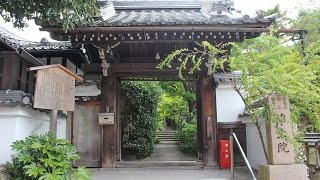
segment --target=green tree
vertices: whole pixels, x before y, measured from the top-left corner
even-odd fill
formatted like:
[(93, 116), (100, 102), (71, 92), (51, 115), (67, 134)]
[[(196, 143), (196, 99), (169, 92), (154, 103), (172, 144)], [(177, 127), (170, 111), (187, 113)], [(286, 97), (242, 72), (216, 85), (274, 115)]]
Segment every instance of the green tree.
[(97, 0), (67, 0), (69, 1), (61, 0), (51, 0), (47, 1), (39, 0), (0, 0), (0, 13), (6, 22), (12, 21), (15, 27), (24, 28), (27, 24), (27, 20), (35, 19), (36, 18), (46, 20), (54, 21), (58, 24), (62, 26), (66, 31), (72, 29), (77, 25), (85, 25), (93, 23), (93, 17), (97, 14), (98, 10), (97, 5), (96, 7)]
[[(177, 98), (176, 96), (183, 98), (180, 100), (183, 100), (187, 102), (188, 111), (186, 119), (185, 119), (188, 124), (189, 121), (190, 123), (195, 112), (196, 105), (195, 88), (195, 81), (184, 81), (176, 82), (172, 81), (169, 81), (165, 82), (160, 82), (160, 86), (163, 91), (169, 96), (174, 97), (172, 98)], [(183, 105), (185, 104), (181, 102)]]
[[(257, 107), (256, 102), (261, 102), (262, 99), (273, 93), (288, 95), (292, 104), (292, 117), (295, 122), (300, 123), (302, 119), (307, 118), (314, 127), (320, 130), (320, 105), (319, 86), (315, 83), (318, 79), (315, 69), (320, 67), (316, 57), (312, 55), (305, 57), (300, 54), (295, 47), (283, 46), (278, 38), (271, 36), (262, 36), (255, 39), (247, 40), (243, 43), (239, 44), (233, 44), (229, 63), (230, 67), (229, 71), (242, 71), (242, 77), (238, 80), (234, 79), (233, 87), (241, 97), (249, 114), (251, 121), (255, 124), (258, 129), (260, 137), (266, 157), (268, 157), (259, 122), (259, 117), (267, 117), (267, 107), (261, 105)], [(213, 61), (213, 73), (219, 69), (223, 70), (227, 68), (220, 65), (228, 59), (217, 59), (223, 51), (216, 47), (206, 42), (202, 42), (201, 50), (195, 48), (193, 51), (177, 50), (167, 57), (160, 65), (160, 67), (166, 66), (181, 56), (186, 56), (186, 61), (180, 66), (184, 68), (184, 63), (202, 61), (201, 63), (206, 62), (210, 57)], [(193, 60), (193, 55), (199, 52), (206, 52), (205, 58)], [(187, 55), (182, 54), (186, 52)], [(305, 62), (310, 61), (310, 63)]]
[(125, 81), (121, 83), (122, 87), (121, 92), (121, 115), (122, 151), (122, 155), (135, 155), (139, 159), (148, 156), (153, 152), (156, 134), (156, 112), (158, 99), (160, 95), (159, 87), (156, 83), (146, 82), (135, 82)]
[(158, 117), (158, 121), (165, 122), (172, 122), (173, 128), (178, 128), (178, 130), (181, 128), (183, 123), (186, 119), (188, 114), (187, 103), (181, 96), (177, 95), (171, 95), (165, 92), (164, 91), (160, 97), (160, 100), (157, 109)]
[(276, 6), (270, 9), (264, 10), (258, 10), (258, 13), (260, 13), (264, 15), (265, 16), (270, 16), (276, 14), (277, 14), (277, 18), (275, 22), (272, 23), (271, 28), (280, 29), (284, 29), (291, 25), (291, 20), (287, 15), (287, 11), (281, 11), (280, 6), (278, 3)]
[[(305, 46), (308, 47), (313, 44), (319, 43), (320, 41), (320, 32), (319, 34), (320, 25), (319, 21), (320, 17), (320, 8), (313, 10), (304, 10), (300, 11), (300, 12), (297, 19), (294, 22), (294, 27), (298, 29), (304, 29), (308, 30), (308, 34), (305, 36), (304, 43)], [(318, 48), (317, 48), (318, 50), (320, 49)]]

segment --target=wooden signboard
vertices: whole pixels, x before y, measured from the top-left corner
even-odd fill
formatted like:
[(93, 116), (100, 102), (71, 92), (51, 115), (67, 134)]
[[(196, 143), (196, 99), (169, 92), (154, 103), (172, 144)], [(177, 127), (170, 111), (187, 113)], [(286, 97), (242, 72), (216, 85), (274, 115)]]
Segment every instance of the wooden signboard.
[(66, 68), (59, 64), (55, 65), (51, 65), (34, 67), (30, 67), (30, 71), (37, 70), (35, 90), (34, 97), (34, 108), (48, 109), (55, 110), (74, 111), (75, 103), (75, 80), (81, 80), (83, 79), (70, 71)]

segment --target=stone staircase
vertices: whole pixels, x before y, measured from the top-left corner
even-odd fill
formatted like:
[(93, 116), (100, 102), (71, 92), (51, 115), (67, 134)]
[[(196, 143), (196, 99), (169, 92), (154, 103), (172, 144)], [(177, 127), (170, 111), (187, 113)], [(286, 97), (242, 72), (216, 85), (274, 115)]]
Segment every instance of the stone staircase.
[(160, 131), (162, 132), (158, 132), (157, 137), (159, 140), (159, 144), (177, 144), (179, 143), (179, 139), (175, 136), (175, 131)]

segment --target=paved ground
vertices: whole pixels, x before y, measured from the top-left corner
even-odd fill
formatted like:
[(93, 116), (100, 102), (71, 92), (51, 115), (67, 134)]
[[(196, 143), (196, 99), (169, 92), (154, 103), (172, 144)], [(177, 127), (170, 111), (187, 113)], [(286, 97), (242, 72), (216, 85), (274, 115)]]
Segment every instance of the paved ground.
[(151, 155), (151, 156), (143, 160), (144, 161), (196, 161), (197, 159), (198, 158), (194, 157), (181, 153), (178, 149), (177, 145), (175, 144), (157, 144), (155, 147), (154, 151)]
[[(179, 170), (149, 169), (142, 168), (140, 169), (128, 169), (106, 170), (100, 170), (102, 171), (95, 170), (93, 171), (94, 177), (93, 175), (93, 180), (149, 180), (226, 180), (231, 179), (230, 170), (209, 169), (205, 170)], [(242, 167), (235, 170), (235, 180), (251, 180), (252, 178), (249, 172), (246, 167)]]
[[(184, 154), (179, 151), (176, 144), (156, 144), (154, 152), (151, 156), (141, 161), (137, 161), (133, 159), (129, 161), (120, 162), (118, 166), (122, 168), (116, 169), (109, 169), (93, 170), (94, 175), (92, 179), (96, 180), (155, 180), (220, 180), (224, 180), (231, 179), (231, 175), (230, 170), (209, 169), (203, 170), (200, 165), (197, 165), (196, 157), (189, 156)], [(236, 168), (235, 175), (235, 180), (248, 180), (252, 179), (248, 169), (246, 167)], [(187, 162), (185, 165), (176, 165), (176, 164)]]

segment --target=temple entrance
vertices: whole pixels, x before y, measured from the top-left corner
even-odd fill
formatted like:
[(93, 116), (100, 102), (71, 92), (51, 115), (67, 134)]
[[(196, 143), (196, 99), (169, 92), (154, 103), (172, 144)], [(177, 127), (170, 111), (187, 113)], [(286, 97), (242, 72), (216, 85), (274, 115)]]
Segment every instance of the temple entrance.
[(121, 91), (120, 104), (121, 112), (120, 117), (121, 145), (120, 156), (116, 165), (117, 167), (132, 166), (160, 166), (165, 164), (178, 165), (182, 163), (203, 166), (203, 163), (197, 163), (197, 161), (203, 162), (199, 158), (198, 145), (198, 141), (196, 109), (196, 84), (194, 80), (182, 81), (153, 81), (140, 79), (140, 81), (128, 81), (126, 78), (121, 81)]
[[(216, 136), (215, 107), (215, 83), (214, 79), (206, 76), (202, 77), (197, 75), (194, 79), (196, 81), (197, 113), (197, 121), (198, 133), (197, 138), (199, 146), (198, 147), (198, 160), (202, 160), (204, 166), (216, 166), (217, 162), (216, 152), (217, 150)], [(105, 79), (103, 83), (104, 87), (102, 93), (103, 97), (102, 98), (103, 102), (108, 108), (110, 112), (115, 112), (115, 124), (103, 126), (103, 150), (102, 167), (107, 166), (116, 167), (115, 163), (121, 161), (121, 113), (121, 93), (121, 84), (119, 80), (128, 79), (128, 77), (121, 76), (121, 73), (118, 73), (118, 77), (111, 76)], [(168, 75), (168, 72), (164, 70), (159, 70), (153, 69), (158, 73), (153, 73), (157, 76), (164, 74)], [(177, 79), (176, 75), (171, 77)], [(129, 78), (138, 78), (137, 76)], [(140, 80), (143, 77), (139, 76)]]
[[(85, 165), (89, 167), (121, 167), (127, 159), (122, 156), (122, 134), (121, 125), (122, 127), (121, 111), (126, 104), (121, 104), (121, 83), (130, 80), (141, 80), (146, 81), (150, 80), (157, 81), (179, 80), (177, 76), (177, 71), (167, 70), (159, 70), (149, 64), (140, 63), (137, 65), (119, 64), (111, 64), (111, 71), (108, 76), (101, 79), (101, 98), (97, 97), (83, 101), (77, 102), (73, 120), (73, 136), (72, 141), (76, 146), (81, 156), (79, 164)], [(216, 117), (215, 82), (213, 77), (199, 74), (189, 75), (187, 79), (191, 80), (195, 83), (196, 109), (196, 118), (197, 136), (197, 150), (195, 159), (185, 156), (180, 158), (176, 156), (171, 161), (183, 160), (201, 161), (195, 165), (202, 166), (217, 166), (217, 126)], [(98, 116), (100, 112), (106, 112), (114, 114), (114, 122), (111, 124), (99, 125)], [(173, 124), (168, 117), (164, 121), (166, 128), (165, 130), (170, 130), (175, 128)], [(160, 159), (152, 159), (152, 152), (149, 161), (157, 161)], [(164, 150), (170, 146), (165, 145)], [(170, 161), (170, 158), (162, 160)], [(91, 106), (92, 113), (89, 112)], [(140, 72), (143, 68), (143, 74)]]

